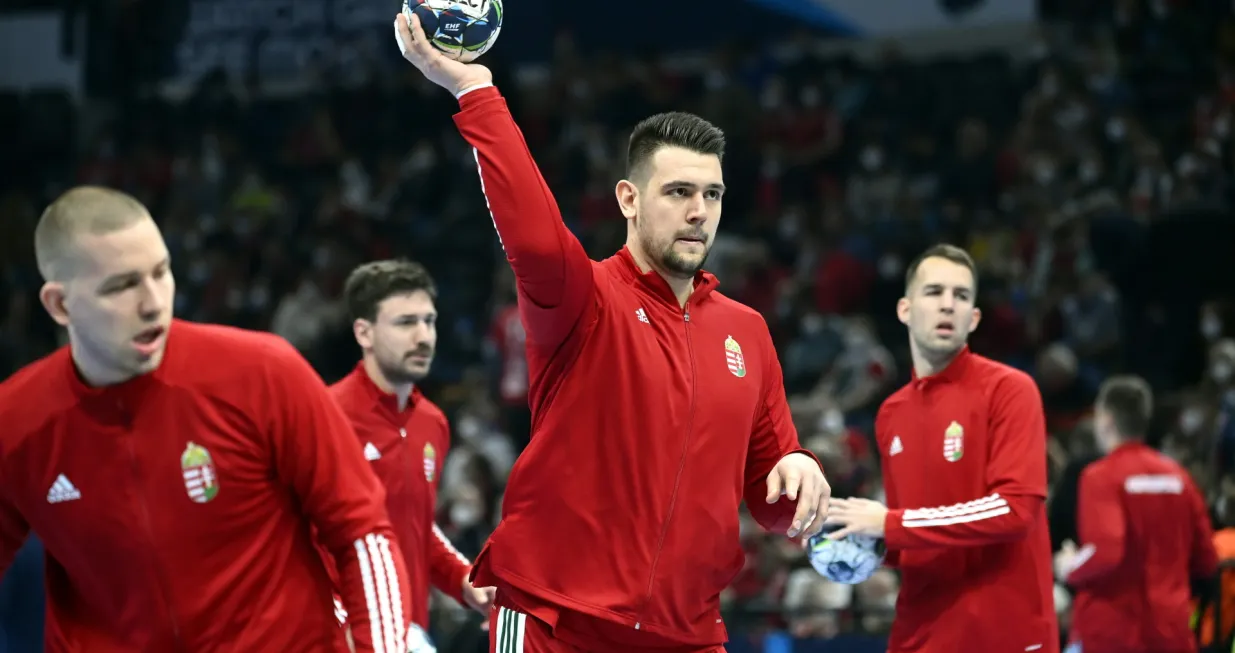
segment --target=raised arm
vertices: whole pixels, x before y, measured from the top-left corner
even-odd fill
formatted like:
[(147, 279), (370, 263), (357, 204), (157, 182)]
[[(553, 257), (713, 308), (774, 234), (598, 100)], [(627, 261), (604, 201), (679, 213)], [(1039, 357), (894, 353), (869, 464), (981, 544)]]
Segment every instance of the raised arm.
[(434, 83), (453, 93), (460, 103), (461, 110), (454, 119), (463, 138), (473, 147), (483, 192), (500, 239), (516, 277), (520, 311), (524, 319), (530, 344), (553, 351), (595, 307), (591, 263), (578, 239), (565, 227), (556, 203), (501, 95), (492, 83), (492, 74), (483, 66), (450, 60), (429, 44), (415, 17), (410, 25), (401, 14), (395, 21), (396, 37), (403, 56)]

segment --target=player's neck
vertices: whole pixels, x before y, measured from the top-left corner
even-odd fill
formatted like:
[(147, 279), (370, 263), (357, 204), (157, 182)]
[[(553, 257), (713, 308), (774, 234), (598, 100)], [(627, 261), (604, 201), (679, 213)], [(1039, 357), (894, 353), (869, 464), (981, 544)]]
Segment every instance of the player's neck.
[(961, 353), (960, 349), (941, 357), (934, 357), (928, 356), (921, 352), (915, 344), (911, 341), (911, 357), (913, 364), (915, 375), (919, 378), (925, 378), (940, 373), (950, 365), (956, 358)]
[(70, 349), (73, 362), (77, 373), (81, 380), (89, 387), (97, 388), (118, 385), (138, 376), (130, 372), (124, 372), (111, 368), (92, 360), (76, 346), (71, 344)]
[(366, 374), (373, 383), (384, 393), (394, 395), (397, 400), (397, 406), (400, 411), (404, 410), (409, 402), (409, 398), (414, 385), (410, 383), (402, 384), (394, 384), (382, 372), (373, 357), (367, 355), (362, 363)]
[(645, 274), (650, 271), (655, 271), (667, 284), (677, 299), (679, 306), (684, 308), (694, 290), (694, 276), (684, 278), (669, 274), (653, 265), (640, 247), (628, 241), (627, 247), (638, 268)]

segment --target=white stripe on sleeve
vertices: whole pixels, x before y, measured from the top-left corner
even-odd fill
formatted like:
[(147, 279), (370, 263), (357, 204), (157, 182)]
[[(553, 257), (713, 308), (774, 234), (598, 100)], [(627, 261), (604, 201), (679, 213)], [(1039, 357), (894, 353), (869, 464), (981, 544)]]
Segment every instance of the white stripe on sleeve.
[[(365, 537), (365, 543), (371, 562), (375, 581), (380, 629), (383, 643), (384, 651), (397, 651), (400, 638), (396, 638), (392, 612), (387, 571), (376, 535), (370, 534)], [(378, 649), (375, 643), (375, 653), (383, 653), (383, 649)]]
[(478, 149), (473, 146), (473, 157), (474, 157), (480, 182), (481, 191), (486, 203), (486, 207), (490, 214), (491, 220), (493, 223), (495, 231), (498, 235), (499, 243), (505, 253), (505, 248), (502, 242), (500, 230), (497, 229), (496, 220), (493, 214), (491, 206), (485, 190), (485, 186), (483, 176), (483, 170), (480, 162)]
[(461, 562), (466, 565), (470, 565), (472, 563), (461, 552), (457, 550), (448, 538), (444, 534), (436, 523), (432, 527), (433, 533), (444, 546), (451, 553)]
[(405, 626), (403, 622), (403, 609), (401, 593), (401, 588), (398, 582), (398, 577), (389, 541), (386, 537), (378, 535), (377, 539), (383, 565), (388, 583), (392, 611), (395, 642), (404, 642), (406, 637)]
[(1006, 500), (996, 493), (973, 501), (947, 506), (904, 510), (901, 524), (907, 528), (944, 526), (981, 521), (1010, 513), (1011, 511)]
[(378, 604), (368, 548), (364, 540), (356, 540), (354, 544), (357, 554), (357, 560), (360, 570), (368, 614), (374, 653), (386, 653), (384, 646), (384, 640), (382, 636), (381, 623), (378, 610)]

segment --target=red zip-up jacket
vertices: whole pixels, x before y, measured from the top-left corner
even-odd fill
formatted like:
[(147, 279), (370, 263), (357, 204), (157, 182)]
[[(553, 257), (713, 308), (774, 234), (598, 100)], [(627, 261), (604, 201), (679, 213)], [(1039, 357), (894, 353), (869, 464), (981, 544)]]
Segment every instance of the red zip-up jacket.
[(1215, 575), (1218, 563), (1208, 513), (1203, 498), (1184, 467), (1142, 443), (1126, 443), (1087, 467), (1082, 474), (1078, 499), (1080, 551), (1065, 582), (1076, 590), (1070, 636), (1087, 653), (1194, 653), (1198, 647), (1191, 627), (1191, 580)]
[(898, 567), (902, 578), (889, 645), (890, 653), (955, 653), (959, 651), (990, 653), (1058, 652), (1059, 638), (1053, 598), (1054, 579), (1045, 504), (1047, 486), (1045, 417), (1035, 381), (1022, 372), (977, 355), (965, 348), (948, 367), (936, 375), (914, 379), (883, 402), (876, 419), (876, 437), (881, 454), (889, 513), (884, 524), (889, 564)]
[(399, 543), (408, 543), (403, 548), (408, 577), (408, 591), (414, 599), (413, 621), (428, 630), (428, 605), (430, 584), (462, 604), (462, 585), (470, 569), (470, 563), (449, 541), (435, 523), (437, 492), (442, 466), (450, 446), (449, 424), (444, 413), (417, 389), (413, 389), (405, 409), (399, 410), (396, 397), (377, 388), (360, 363), (352, 372), (330, 387), (330, 392), (349, 418), (359, 438), (362, 452), (385, 487), (387, 508)]
[(474, 583), (494, 586), (520, 609), (556, 627), (554, 636), (592, 651), (628, 651), (656, 647), (701, 647), (722, 643), (727, 637), (719, 612), (719, 595), (743, 565), (738, 516), (744, 495), (754, 517), (767, 529), (788, 529), (795, 502), (765, 503), (766, 478), (781, 457), (801, 451), (785, 398), (781, 369), (766, 325), (760, 314), (718, 293), (714, 276), (700, 272), (684, 309), (659, 274), (641, 272), (627, 250), (595, 263), (564, 225), (556, 205), (496, 87), (464, 93), (455, 123), (474, 149), (487, 202), (517, 282), (519, 308), (525, 325), (533, 430), (531, 443), (514, 464), (503, 500), (503, 518), (474, 565)]
[(342, 569), (342, 597), (356, 619), (354, 634), (358, 651), (385, 653), (406, 651), (404, 630), (415, 598), (406, 594), (406, 575), (385, 509), (382, 488), (357, 447), (350, 426), (315, 372), (287, 342), (273, 335), (174, 320), (169, 331), (165, 356), (158, 370), (112, 387), (89, 388), (80, 381), (67, 346), (23, 369), (0, 385), (0, 574), (6, 569), (30, 529), (37, 533), (46, 549), (47, 651), (61, 653), (267, 651), (317, 653), (347, 649), (334, 615), (331, 583), (309, 533), (312, 524)]

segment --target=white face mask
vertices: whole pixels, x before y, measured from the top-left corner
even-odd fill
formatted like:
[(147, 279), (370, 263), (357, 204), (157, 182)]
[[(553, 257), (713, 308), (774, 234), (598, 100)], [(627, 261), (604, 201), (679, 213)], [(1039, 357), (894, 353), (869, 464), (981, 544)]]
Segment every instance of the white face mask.
[(1184, 410), (1180, 416), (1179, 425), (1181, 432), (1185, 435), (1192, 436), (1196, 434), (1201, 427), (1205, 417), (1199, 408), (1191, 407)]
[(480, 511), (478, 507), (470, 503), (457, 503), (452, 506), (450, 512), (450, 520), (452, 524), (460, 528), (468, 528), (475, 525), (480, 519)]
[(1203, 336), (1210, 341), (1216, 340), (1222, 333), (1223, 326), (1221, 320), (1217, 315), (1211, 314), (1206, 314), (1202, 319), (1200, 325), (1200, 329)]
[(1210, 374), (1212, 379), (1217, 383), (1224, 384), (1230, 380), (1234, 370), (1230, 362), (1224, 360), (1220, 360), (1213, 363), (1210, 368)]

